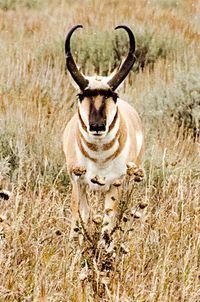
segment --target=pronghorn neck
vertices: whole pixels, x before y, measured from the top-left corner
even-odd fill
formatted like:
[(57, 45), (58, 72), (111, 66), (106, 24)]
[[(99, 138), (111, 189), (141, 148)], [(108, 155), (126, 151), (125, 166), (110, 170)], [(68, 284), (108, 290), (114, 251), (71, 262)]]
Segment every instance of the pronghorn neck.
[(109, 129), (107, 133), (104, 138), (98, 137), (91, 137), (87, 132), (87, 127), (85, 126), (80, 114), (79, 115), (79, 122), (77, 134), (77, 140), (79, 148), (83, 156), (93, 162), (103, 164), (101, 163), (106, 163), (115, 158), (119, 155), (124, 147), (126, 140), (127, 136), (127, 132), (125, 122), (118, 109), (117, 110), (113, 120), (109, 126)]

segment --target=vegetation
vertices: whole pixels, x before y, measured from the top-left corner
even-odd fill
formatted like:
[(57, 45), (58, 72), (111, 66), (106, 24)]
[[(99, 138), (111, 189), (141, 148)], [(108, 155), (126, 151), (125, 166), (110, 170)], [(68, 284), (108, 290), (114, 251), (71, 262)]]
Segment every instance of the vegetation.
[[(54, 1), (4, 0), (0, 4), (0, 188), (11, 191), (10, 199), (5, 201), (0, 193), (0, 301), (12, 302), (17, 301), (76, 301), (197, 302), (200, 298), (199, 274), (200, 258), (199, 225), (200, 203), (200, 143), (199, 139), (200, 123), (200, 48), (199, 5), (198, 0), (166, 1), (128, 0), (120, 1), (114, 0)], [(77, 30), (72, 39), (72, 49), (77, 61), (85, 73), (99, 73), (105, 75), (112, 71), (118, 64), (127, 51), (127, 36), (122, 30), (114, 31), (114, 27), (120, 24), (127, 24), (132, 28), (136, 36), (137, 48), (136, 53), (137, 61), (129, 76), (119, 90), (120, 96), (132, 104), (138, 110), (144, 125), (146, 148), (143, 165), (146, 172), (146, 178), (144, 182), (129, 187), (128, 214), (133, 209), (139, 209), (141, 202), (148, 202), (148, 207), (141, 211), (141, 218), (131, 220), (132, 231), (119, 236), (128, 249), (127, 254), (117, 253), (112, 266), (120, 268), (114, 271), (109, 283), (101, 297), (94, 283), (99, 281), (97, 274), (89, 277), (95, 279), (82, 282), (82, 263), (83, 259), (79, 249), (69, 241), (70, 212), (69, 205), (71, 190), (66, 170), (61, 141), (62, 133), (76, 106), (74, 89), (70, 82), (70, 76), (65, 74), (64, 41), (66, 33), (70, 27), (78, 23), (84, 25), (84, 29)], [(90, 200), (97, 205), (98, 197), (94, 196)]]

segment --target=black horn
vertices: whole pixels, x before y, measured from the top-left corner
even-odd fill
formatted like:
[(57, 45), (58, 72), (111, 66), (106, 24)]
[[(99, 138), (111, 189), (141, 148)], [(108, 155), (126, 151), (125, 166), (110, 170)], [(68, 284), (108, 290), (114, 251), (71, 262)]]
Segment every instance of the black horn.
[(66, 65), (66, 66), (75, 82), (76, 82), (82, 91), (88, 86), (89, 82), (82, 74), (77, 67), (72, 56), (70, 48), (70, 40), (73, 33), (77, 28), (83, 28), (83, 26), (81, 25), (75, 25), (75, 26), (71, 28), (66, 37), (65, 44)]
[(136, 59), (134, 54), (135, 50), (135, 39), (133, 33), (129, 27), (124, 25), (120, 25), (116, 27), (115, 30), (118, 29), (122, 28), (125, 29), (129, 36), (129, 42), (130, 46), (129, 48), (129, 52), (125, 60), (117, 72), (113, 77), (108, 83), (108, 84), (113, 91), (116, 89), (125, 78), (128, 74), (132, 67), (135, 62)]

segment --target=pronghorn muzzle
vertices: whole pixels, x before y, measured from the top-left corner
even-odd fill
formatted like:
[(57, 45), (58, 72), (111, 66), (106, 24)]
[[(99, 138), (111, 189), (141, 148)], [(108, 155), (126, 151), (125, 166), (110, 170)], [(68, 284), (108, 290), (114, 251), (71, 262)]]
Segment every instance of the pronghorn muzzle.
[[(128, 74), (136, 60), (134, 53), (135, 51), (135, 39), (133, 34), (131, 30), (128, 26), (124, 25), (120, 25), (115, 28), (116, 29), (123, 29), (128, 33), (129, 39), (129, 51), (127, 56), (123, 63), (120, 67), (117, 73), (107, 83), (113, 92), (117, 87), (118, 87)], [(79, 70), (76, 65), (72, 56), (70, 46), (70, 40), (73, 33), (77, 28), (81, 28), (84, 26), (80, 25), (76, 25), (68, 32), (65, 43), (65, 44), (66, 66), (70, 73), (72, 77), (78, 85), (80, 87), (81, 91), (84, 91), (87, 87), (89, 83), (89, 82)]]
[(105, 111), (102, 105), (99, 109), (96, 109), (94, 105), (91, 105), (89, 117), (89, 131), (95, 135), (99, 135), (103, 134), (106, 130), (106, 120)]
[(93, 123), (89, 125), (89, 131), (94, 135), (99, 135), (103, 134), (106, 130), (106, 125), (102, 123), (97, 122), (99, 123), (94, 123), (93, 125)]
[(104, 124), (96, 123), (94, 124), (90, 124), (89, 128), (90, 132), (94, 132), (95, 136), (96, 135), (102, 134), (101, 133), (106, 131), (106, 125)]

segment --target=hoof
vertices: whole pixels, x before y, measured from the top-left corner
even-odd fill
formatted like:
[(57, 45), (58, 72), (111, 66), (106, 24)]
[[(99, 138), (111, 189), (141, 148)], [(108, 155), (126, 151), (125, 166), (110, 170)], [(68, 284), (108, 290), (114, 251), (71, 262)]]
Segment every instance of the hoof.
[(95, 184), (97, 184), (101, 186), (105, 185), (106, 181), (105, 183), (105, 177), (101, 177), (97, 175), (91, 179), (91, 182)]
[(72, 173), (77, 176), (81, 176), (87, 173), (85, 172), (87, 171), (85, 167), (84, 167), (78, 166), (80, 167), (75, 167), (72, 169)]

